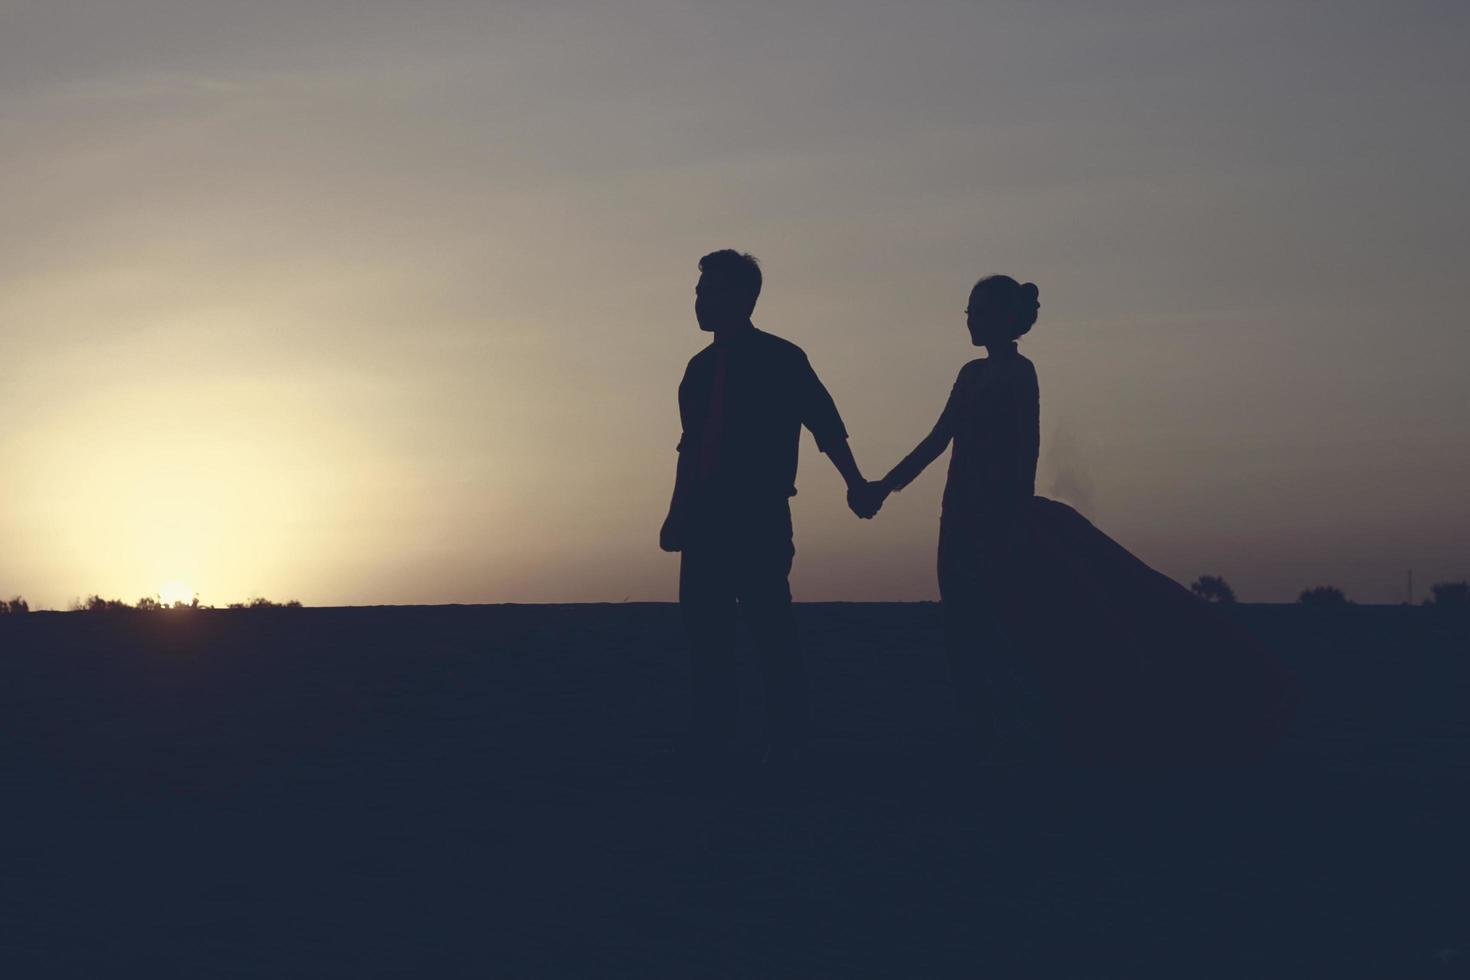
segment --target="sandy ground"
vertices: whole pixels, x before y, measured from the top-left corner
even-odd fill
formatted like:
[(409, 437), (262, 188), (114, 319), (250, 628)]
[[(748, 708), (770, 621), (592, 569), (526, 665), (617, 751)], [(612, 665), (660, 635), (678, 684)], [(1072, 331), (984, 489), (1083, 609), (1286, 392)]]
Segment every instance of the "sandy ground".
[[(1470, 977), (1470, 626), (1419, 609), (1240, 607), (1237, 613), (1302, 673), (1310, 693), (1297, 729), (1267, 765), (1250, 771), (1138, 773), (976, 769), (954, 754), (937, 606), (805, 605), (799, 608), (816, 696), (818, 736), (802, 786), (769, 791), (743, 763), (723, 790), (694, 793), (674, 781), (666, 755), (682, 722), (686, 676), (676, 608), (658, 605), (393, 608), (111, 616), (60, 613), (0, 618), (0, 780), (0, 977), (668, 976), (673, 977)], [(748, 675), (747, 715), (760, 708), (755, 678)]]

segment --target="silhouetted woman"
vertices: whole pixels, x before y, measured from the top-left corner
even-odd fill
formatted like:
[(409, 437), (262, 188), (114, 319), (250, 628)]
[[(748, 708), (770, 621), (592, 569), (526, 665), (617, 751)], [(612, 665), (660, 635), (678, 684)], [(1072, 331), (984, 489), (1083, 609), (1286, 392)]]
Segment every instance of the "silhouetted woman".
[(989, 354), (962, 366), (939, 420), (926, 438), (882, 480), (870, 486), (869, 509), (911, 482), (952, 443), (940, 525), (938, 572), (952, 674), (962, 711), (975, 725), (980, 739), (1002, 753), (1054, 755), (1081, 761), (1227, 761), (1255, 757), (1282, 734), (1295, 704), (1295, 679), (1247, 634), (1219, 611), (1140, 561), (1063, 503), (1034, 495), (1039, 443), (1039, 388), (1035, 367), (1017, 348), (1017, 340), (1032, 328), (1039, 312), (1039, 289), (1006, 276), (990, 276), (973, 286), (967, 312), (971, 341)]

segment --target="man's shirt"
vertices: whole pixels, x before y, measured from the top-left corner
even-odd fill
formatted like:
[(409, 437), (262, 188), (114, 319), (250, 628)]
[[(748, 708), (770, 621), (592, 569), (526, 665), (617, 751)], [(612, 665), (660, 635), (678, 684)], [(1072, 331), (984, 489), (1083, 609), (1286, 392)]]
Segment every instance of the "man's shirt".
[(691, 359), (678, 390), (683, 434), (678, 448), (690, 465), (698, 495), (756, 500), (794, 496), (801, 426), (809, 428), (823, 453), (848, 436), (832, 398), (818, 378), (803, 351), (794, 344), (752, 327), (721, 344), (712, 344)]

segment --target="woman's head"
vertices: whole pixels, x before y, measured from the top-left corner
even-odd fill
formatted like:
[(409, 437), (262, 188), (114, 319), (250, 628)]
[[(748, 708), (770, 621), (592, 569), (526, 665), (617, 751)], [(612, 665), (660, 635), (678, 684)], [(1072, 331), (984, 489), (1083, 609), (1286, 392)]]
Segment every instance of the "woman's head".
[(980, 279), (971, 290), (967, 315), (967, 324), (974, 344), (978, 346), (1006, 343), (1016, 340), (1030, 330), (1036, 321), (1039, 310), (1039, 288), (1033, 283), (1021, 284), (1009, 276), (994, 275)]

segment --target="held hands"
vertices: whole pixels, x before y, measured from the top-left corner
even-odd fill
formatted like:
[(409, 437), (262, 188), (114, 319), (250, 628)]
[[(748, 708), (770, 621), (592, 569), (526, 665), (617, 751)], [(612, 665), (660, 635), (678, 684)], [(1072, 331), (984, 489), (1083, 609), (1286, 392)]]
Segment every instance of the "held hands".
[(870, 519), (876, 515), (890, 492), (882, 481), (866, 481), (850, 488), (847, 497), (848, 505), (855, 515), (863, 519)]

